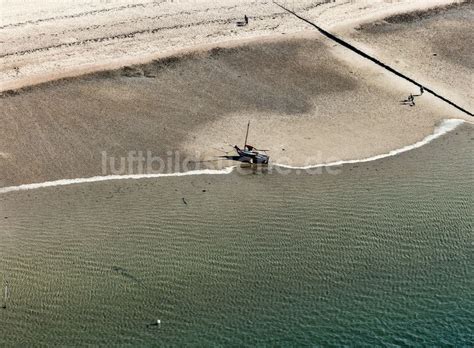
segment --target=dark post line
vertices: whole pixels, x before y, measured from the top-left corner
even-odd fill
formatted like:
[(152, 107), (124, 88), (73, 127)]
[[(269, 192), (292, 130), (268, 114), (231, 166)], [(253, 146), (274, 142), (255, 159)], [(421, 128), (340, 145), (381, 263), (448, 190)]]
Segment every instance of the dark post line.
[(456, 104), (450, 100), (440, 95), (428, 87), (421, 84), (409, 77), (389, 66), (375, 58), (362, 51), (336, 36), (328, 32), (309, 20), (304, 18), (274, 1), (276, 5), (303, 21), (309, 24), (318, 30), (322, 34), (332, 40), (349, 49), (380, 66), (398, 76), (412, 83), (438, 98), (461, 111), (467, 114), (472, 117), (474, 115), (467, 110)]

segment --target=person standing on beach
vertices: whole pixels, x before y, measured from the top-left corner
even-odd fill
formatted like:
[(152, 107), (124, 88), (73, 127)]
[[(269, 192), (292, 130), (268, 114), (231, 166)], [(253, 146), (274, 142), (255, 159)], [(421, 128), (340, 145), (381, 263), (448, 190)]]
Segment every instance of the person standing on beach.
[(248, 23), (249, 21), (247, 16), (245, 14), (244, 16), (244, 20), (246, 25), (248, 25)]

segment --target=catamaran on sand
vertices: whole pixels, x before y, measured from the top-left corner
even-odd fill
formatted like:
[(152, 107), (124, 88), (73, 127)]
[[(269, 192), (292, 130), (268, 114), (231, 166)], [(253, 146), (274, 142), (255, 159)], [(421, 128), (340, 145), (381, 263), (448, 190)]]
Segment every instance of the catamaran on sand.
[(225, 155), (219, 157), (231, 160), (246, 163), (264, 165), (268, 165), (269, 159), (269, 155), (262, 153), (269, 150), (260, 150), (248, 144), (247, 143), (249, 131), (250, 121), (248, 123), (243, 149), (242, 149), (235, 145), (233, 147), (237, 153), (237, 155)]

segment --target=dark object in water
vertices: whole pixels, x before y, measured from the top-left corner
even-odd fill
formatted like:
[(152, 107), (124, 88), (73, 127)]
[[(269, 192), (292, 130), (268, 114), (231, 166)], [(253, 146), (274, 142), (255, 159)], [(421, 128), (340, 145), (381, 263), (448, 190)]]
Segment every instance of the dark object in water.
[(185, 205), (187, 205), (188, 204), (184, 197), (183, 196), (182, 200)]
[(6, 309), (7, 307), (7, 300), (9, 296), (9, 293), (8, 282), (7, 282), (4, 289), (4, 302), (2, 306), (3, 309)]
[(112, 266), (112, 271), (114, 271), (119, 274), (137, 283), (140, 283), (140, 280), (132, 275), (124, 268), (117, 266)]
[(161, 320), (159, 319), (157, 319), (156, 322), (150, 323), (152, 324), (147, 324), (148, 329), (150, 327), (161, 327)]

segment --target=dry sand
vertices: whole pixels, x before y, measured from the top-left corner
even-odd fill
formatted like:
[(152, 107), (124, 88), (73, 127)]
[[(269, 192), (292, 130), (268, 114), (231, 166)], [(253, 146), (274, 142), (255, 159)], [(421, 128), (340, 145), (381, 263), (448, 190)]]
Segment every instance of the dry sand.
[[(398, 102), (411, 92), (416, 93), (416, 88), (322, 37), (316, 31), (289, 35), (274, 35), (245, 41), (221, 43), (219, 48), (208, 50), (202, 49), (166, 59), (157, 59), (150, 63), (53, 82), (6, 94), (0, 101), (0, 153), (0, 186), (97, 175), (102, 174), (101, 152), (105, 151), (112, 156), (126, 156), (129, 151), (151, 151), (156, 155), (164, 155), (168, 151), (180, 151), (182, 155), (191, 155), (198, 159), (209, 159), (221, 153), (213, 149), (231, 143), (241, 144), (247, 120), (252, 120), (250, 142), (261, 148), (268, 148), (274, 162), (298, 165), (373, 156), (416, 142), (432, 132), (435, 125), (445, 118), (468, 118), (426, 94), (417, 100), (416, 107), (401, 106)], [(31, 70), (48, 71), (47, 56), (50, 50), (32, 52)], [(354, 40), (364, 43), (384, 35), (366, 29), (358, 31)], [(416, 55), (415, 48), (423, 46), (437, 28), (428, 28), (426, 34), (414, 37), (421, 43), (411, 45), (410, 54)], [(438, 56), (438, 66), (454, 69), (450, 64), (457, 58)], [(460, 22), (456, 28), (452, 31), (468, 37), (473, 37)], [(453, 40), (453, 36), (441, 34), (437, 37), (448, 45)], [(466, 86), (447, 84), (469, 97)], [(386, 6), (383, 10), (375, 11), (377, 16), (396, 11)], [(404, 30), (411, 30), (409, 25), (397, 24), (402, 35)], [(289, 23), (289, 18), (281, 18), (276, 23)], [(346, 11), (353, 9), (355, 5), (348, 3)], [(263, 32), (252, 31), (250, 37)], [(381, 53), (384, 48), (381, 44), (377, 49)]]
[[(197, 46), (274, 34), (295, 33), (308, 29), (307, 25), (288, 14), (270, 1), (250, 0), (127, 0), (100, 1), (96, 0), (24, 0), (20, 1), (0, 0), (0, 91), (32, 84), (47, 80), (115, 67), (120, 67), (135, 62), (143, 62), (184, 49), (193, 49)], [(404, 11), (450, 3), (454, 0), (361, 0), (357, 1), (331, 0), (283, 0), (279, 1), (309, 18), (317, 18), (319, 23), (328, 28), (343, 24), (371, 20)], [(250, 26), (237, 29), (235, 22), (243, 19), (244, 14), (250, 15)]]

